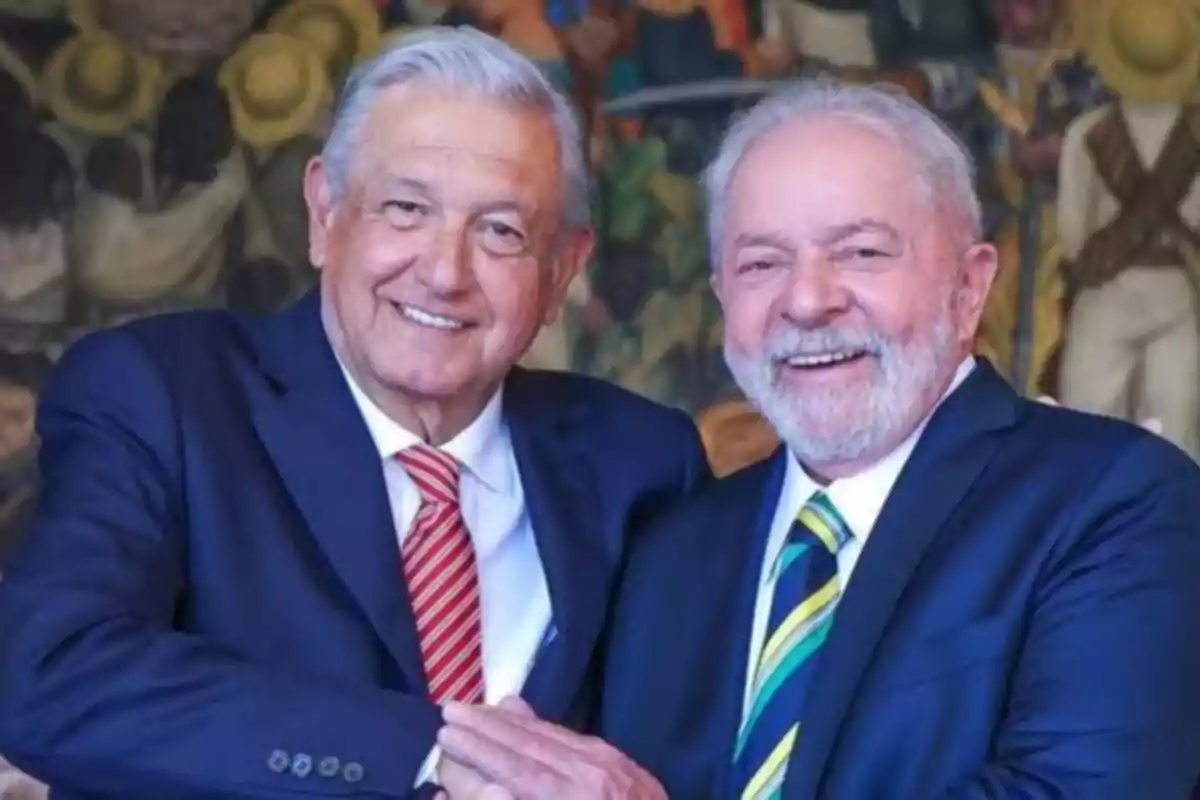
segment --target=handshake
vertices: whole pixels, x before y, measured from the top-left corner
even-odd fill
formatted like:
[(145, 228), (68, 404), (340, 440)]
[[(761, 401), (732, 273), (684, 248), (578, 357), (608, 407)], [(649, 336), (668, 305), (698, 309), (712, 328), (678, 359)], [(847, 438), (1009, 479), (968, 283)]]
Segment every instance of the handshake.
[(581, 735), (540, 719), (526, 703), (518, 698), (507, 698), (495, 707), (450, 704), (443, 710), (446, 724), (438, 734), (438, 744), (442, 751), (438, 765), (437, 782), (442, 788), (437, 800), (658, 800), (665, 800), (666, 793), (656, 779), (613, 747), (597, 738)]

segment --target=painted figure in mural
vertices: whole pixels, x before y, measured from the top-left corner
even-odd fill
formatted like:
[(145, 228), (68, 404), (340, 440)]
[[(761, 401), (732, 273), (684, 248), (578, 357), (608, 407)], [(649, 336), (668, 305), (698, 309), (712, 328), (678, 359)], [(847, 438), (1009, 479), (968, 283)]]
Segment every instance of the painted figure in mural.
[(1101, 79), (1080, 53), (1081, 40), (1069, 5), (1063, 0), (993, 0), (1000, 36), (994, 67), (979, 74), (977, 114), (990, 137), (978, 165), (987, 231), (1000, 250), (1001, 267), (991, 291), (980, 328), (978, 350), (1026, 394), (1053, 389), (1052, 357), (1061, 343), (1063, 286), (1057, 233), (1056, 188), (1062, 133), (1077, 116), (1111, 99)]
[[(82, 188), (71, 231), (74, 274), (93, 325), (151, 311), (219, 304), (221, 284), (227, 260), (227, 229), (245, 194), (247, 173), (241, 153), (234, 148), (229, 108), (224, 94), (210, 76), (198, 75), (174, 82), (159, 103), (157, 90), (148, 89), (155, 116), (154, 137), (120, 128), (115, 118), (107, 128), (93, 127), (94, 135), (85, 164), (86, 185)], [(108, 41), (108, 33), (80, 33), (50, 65), (49, 94), (64, 111), (76, 103), (67, 76), (91, 46), (90, 40)], [(74, 115), (77, 127), (89, 123), (86, 117)], [(152, 85), (152, 78), (143, 76), (141, 85)], [(124, 158), (110, 158), (107, 154), (124, 152)]]
[(996, 20), (990, 7), (992, 0), (870, 0), (872, 38), (879, 64), (885, 66), (905, 65), (914, 62), (952, 62), (986, 57), (997, 40)]
[[(16, 76), (8, 70), (0, 72), (0, 335), (0, 571), (22, 537), (23, 526), (36, 499), (36, 443), (33, 426), (37, 389), (57, 352), (68, 323), (70, 259), (66, 240), (74, 207), (76, 173), (63, 147), (44, 130), (33, 107), (38, 89), (30, 73), (19, 70)], [(16, 792), (19, 785), (32, 789), (34, 784), (19, 781), (15, 775), (6, 776), (0, 763), (0, 798)]]
[(26, 349), (44, 346), (62, 334), (68, 315), (69, 277), (67, 234), (75, 201), (75, 171), (64, 148), (42, 128), (32, 108), (37, 87), (29, 81), (30, 75), (8, 71), (0, 72), (0, 93), (5, 94), (0, 111), (0, 335), (5, 349)]
[(1100, 6), (1089, 57), (1121, 100), (1086, 113), (1069, 128), (1064, 141), (1060, 176), (1059, 227), (1071, 298), (1062, 362), (1060, 396), (1065, 404), (1121, 417), (1152, 416), (1162, 420), (1164, 434), (1194, 457), (1200, 457), (1200, 331), (1196, 308), (1200, 278), (1200, 109), (1188, 101), (1195, 91), (1200, 70), (1200, 21), (1190, 0), (1105, 0)]
[(221, 67), (220, 80), (232, 109), (233, 128), (251, 173), (242, 210), (243, 248), (229, 275), (229, 302), (235, 307), (252, 311), (270, 311), (312, 284), (314, 277), (307, 255), (308, 222), (300, 188), (307, 159), (319, 152), (328, 130), (334, 92), (324, 52), (300, 39), (279, 33), (263, 33), (249, 37)]
[(218, 62), (235, 49), (240, 39), (251, 30), (256, 4), (247, 0), (82, 0), (66, 0), (65, 4), (73, 22), (83, 31), (105, 30), (123, 39), (144, 54), (158, 60), (169, 75), (187, 74), (202, 66)]
[(867, 71), (874, 69), (878, 63), (871, 25), (872, 0), (762, 0), (762, 40), (760, 47), (770, 72), (783, 73), (798, 67), (806, 74), (836, 69)]

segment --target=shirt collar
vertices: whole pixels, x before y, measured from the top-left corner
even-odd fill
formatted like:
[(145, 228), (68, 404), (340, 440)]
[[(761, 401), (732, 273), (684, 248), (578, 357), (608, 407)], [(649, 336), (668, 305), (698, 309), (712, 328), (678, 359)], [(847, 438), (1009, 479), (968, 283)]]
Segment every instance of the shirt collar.
[[(862, 546), (871, 532), (895, 483), (937, 408), (962, 384), (975, 368), (975, 359), (971, 355), (960, 365), (951, 384), (929, 413), (908, 438), (890, 453), (860, 473), (835, 481), (823, 488), (807, 473), (793, 454), (788, 452), (784, 482), (780, 497), (790, 515), (789, 519), (794, 518), (817, 491), (823, 489), (847, 525), (852, 535)], [(768, 563), (775, 564), (786, 541), (769, 542)]]
[[(480, 484), (492, 491), (504, 494), (511, 493), (516, 479), (514, 462), (508, 455), (512, 449), (507, 426), (503, 418), (502, 387), (492, 397), (483, 409), (469, 425), (439, 449), (455, 458)], [(360, 411), (381, 459), (385, 461), (395, 457), (401, 451), (422, 442), (421, 438), (392, 419), (362, 390), (339, 357), (338, 362), (353, 398)]]

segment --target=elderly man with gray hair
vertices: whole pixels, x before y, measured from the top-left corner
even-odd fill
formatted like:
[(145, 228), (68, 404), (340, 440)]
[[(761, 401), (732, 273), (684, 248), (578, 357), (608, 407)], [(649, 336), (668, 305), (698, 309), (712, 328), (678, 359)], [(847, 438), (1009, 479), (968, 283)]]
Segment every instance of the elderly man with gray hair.
[[(773, 457), (722, 479), (656, 520), (636, 538), (610, 626), (597, 733), (658, 777), (671, 797), (764, 800), (915, 798), (1186, 798), (1200, 776), (1200, 579), (1200, 469), (1165, 439), (1127, 423), (1024, 400), (970, 349), (997, 262), (996, 250), (983, 240), (969, 160), (960, 144), (917, 103), (881, 89), (805, 82), (763, 102), (733, 128), (708, 173), (714, 286), (725, 313), (725, 354), (732, 373), (784, 442)], [(489, 797), (570, 797), (572, 767), (592, 744), (513, 710), (450, 706), (442, 740), (448, 754), (500, 784)], [(630, 782), (628, 796), (616, 784), (607, 796), (653, 797)]]
[[(56, 800), (194, 800), (297, 797), (428, 797), (441, 782), (458, 798), (484, 780), (436, 747), (446, 704), (490, 704), (579, 729), (595, 707), (595, 652), (630, 531), (707, 478), (707, 463), (690, 418), (591, 378), (514, 368), (542, 326), (553, 322), (592, 245), (584, 141), (574, 113), (532, 62), (482, 32), (442, 29), (415, 34), (387, 48), (349, 77), (325, 150), (307, 169), (304, 190), (310, 216), (310, 259), (321, 271), (319, 288), (288, 311), (263, 319), (212, 310), (151, 318), (92, 335), (67, 352), (43, 392), (39, 418), (44, 496), (28, 538), (0, 585), (0, 753), (51, 786)], [(574, 749), (579, 766), (558, 797), (589, 796), (598, 783), (657, 787), (655, 780), (613, 749), (590, 742)]]

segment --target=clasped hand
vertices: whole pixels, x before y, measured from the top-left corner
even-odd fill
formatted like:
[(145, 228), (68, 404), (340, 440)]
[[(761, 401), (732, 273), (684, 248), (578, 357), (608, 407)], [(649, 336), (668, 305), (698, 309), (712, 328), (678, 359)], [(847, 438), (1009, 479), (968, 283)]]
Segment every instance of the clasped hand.
[(598, 738), (581, 735), (538, 718), (529, 706), (517, 698), (508, 698), (495, 707), (449, 704), (444, 711), (446, 726), (439, 732), (438, 741), (443, 751), (437, 774), (444, 800), (665, 800), (666, 794), (656, 779), (626, 756)]

